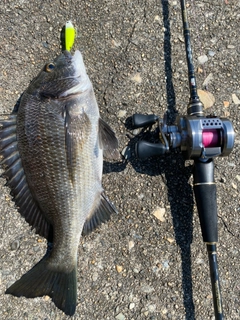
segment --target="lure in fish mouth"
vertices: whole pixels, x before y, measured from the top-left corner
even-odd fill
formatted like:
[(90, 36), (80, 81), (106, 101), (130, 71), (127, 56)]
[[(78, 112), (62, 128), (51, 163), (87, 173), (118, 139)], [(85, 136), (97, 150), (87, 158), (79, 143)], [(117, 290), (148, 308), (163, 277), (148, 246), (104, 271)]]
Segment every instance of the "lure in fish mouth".
[(82, 93), (90, 88), (92, 85), (86, 71), (85, 67), (81, 53), (77, 50), (73, 56), (71, 55), (69, 51), (65, 51), (52, 62), (47, 63), (35, 79), (33, 79), (32, 84), (30, 84), (29, 90), (34, 90), (39, 89), (39, 94), (44, 98), (59, 99), (67, 97), (71, 95), (76, 94)]
[(50, 296), (57, 307), (62, 310), (68, 315), (74, 315), (77, 303), (77, 258), (78, 246), (81, 234), (90, 232), (100, 224), (108, 220), (116, 210), (105, 194), (102, 183), (103, 156), (116, 160), (120, 158), (117, 139), (113, 131), (100, 117), (98, 107), (91, 82), (86, 72), (81, 53), (77, 50), (73, 56), (69, 52), (65, 51), (52, 62), (45, 65), (36, 78), (34, 78), (22, 96), (17, 113), (12, 114), (6, 119), (0, 119), (0, 149), (1, 163), (7, 183), (19, 212), (38, 234), (48, 239), (48, 249), (46, 255), (29, 271), (7, 289), (6, 293), (16, 296), (23, 296), (30, 298), (46, 295)]

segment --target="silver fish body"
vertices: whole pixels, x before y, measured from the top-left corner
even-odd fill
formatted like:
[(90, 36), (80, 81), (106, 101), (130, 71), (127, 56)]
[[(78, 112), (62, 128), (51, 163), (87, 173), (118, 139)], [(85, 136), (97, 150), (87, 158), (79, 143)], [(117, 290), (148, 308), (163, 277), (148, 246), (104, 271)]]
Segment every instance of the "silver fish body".
[(77, 297), (76, 288), (77, 253), (80, 237), (83, 230), (86, 234), (102, 222), (109, 219), (111, 213), (115, 212), (115, 208), (106, 197), (101, 182), (102, 178), (103, 154), (110, 158), (115, 159), (119, 158), (118, 143), (114, 133), (111, 129), (99, 116), (99, 112), (92, 85), (86, 72), (81, 53), (77, 50), (73, 56), (65, 50), (53, 63), (47, 64), (39, 74), (31, 83), (22, 96), (18, 112), (1, 121), (0, 142), (0, 153), (3, 159), (2, 163), (8, 183), (19, 211), (38, 233), (48, 239), (49, 249), (44, 258), (19, 280), (14, 283), (6, 292), (18, 296), (34, 297), (45, 295), (49, 295), (57, 306), (68, 315), (74, 315)]

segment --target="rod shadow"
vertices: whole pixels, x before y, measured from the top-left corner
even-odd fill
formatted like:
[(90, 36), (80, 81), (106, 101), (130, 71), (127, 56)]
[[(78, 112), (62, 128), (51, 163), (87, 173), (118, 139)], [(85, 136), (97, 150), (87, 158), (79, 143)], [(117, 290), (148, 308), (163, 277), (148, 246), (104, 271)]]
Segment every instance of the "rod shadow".
[[(193, 301), (192, 280), (191, 253), (191, 247), (193, 232), (193, 193), (192, 188), (189, 183), (189, 179), (192, 173), (192, 166), (185, 167), (185, 162), (180, 152), (176, 150), (172, 153), (166, 154), (160, 158), (154, 157), (144, 161), (136, 159), (134, 152), (136, 142), (142, 139), (152, 142), (159, 142), (159, 134), (158, 128), (152, 131), (148, 130), (142, 130), (142, 132), (133, 138), (130, 138), (128, 146), (130, 156), (129, 161), (133, 167), (137, 172), (153, 176), (159, 175), (164, 176), (168, 191), (168, 199), (170, 204), (172, 219), (175, 235), (176, 242), (181, 251), (182, 277), (183, 302), (185, 309), (185, 320), (195, 320), (195, 309)], [(171, 36), (169, 18), (169, 5), (167, 0), (161, 0), (164, 29), (164, 53), (167, 100), (168, 123), (174, 123), (177, 113), (175, 106), (175, 93), (172, 80), (171, 41)], [(128, 118), (125, 124), (128, 129), (131, 129), (131, 118)]]

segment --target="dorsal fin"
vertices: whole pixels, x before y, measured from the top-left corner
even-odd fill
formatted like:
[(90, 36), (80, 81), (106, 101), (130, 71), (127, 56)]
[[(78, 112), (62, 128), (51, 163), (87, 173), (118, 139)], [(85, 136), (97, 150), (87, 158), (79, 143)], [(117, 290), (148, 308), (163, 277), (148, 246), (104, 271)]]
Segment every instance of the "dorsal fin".
[(3, 120), (0, 119), (0, 153), (1, 159), (0, 163), (2, 166), (4, 171), (5, 172), (1, 175), (7, 179), (7, 184), (11, 189), (11, 195), (12, 195), (19, 212), (38, 234), (48, 239), (50, 225), (47, 221), (45, 217), (34, 198), (29, 188), (23, 168), (22, 163), (18, 149), (17, 137), (16, 130), (16, 122), (17, 116), (14, 114)]

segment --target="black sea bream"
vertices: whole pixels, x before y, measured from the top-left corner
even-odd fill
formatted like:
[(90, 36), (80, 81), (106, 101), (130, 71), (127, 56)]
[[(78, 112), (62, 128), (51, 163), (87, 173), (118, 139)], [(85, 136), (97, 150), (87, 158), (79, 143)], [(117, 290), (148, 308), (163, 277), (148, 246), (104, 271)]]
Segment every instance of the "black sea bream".
[(77, 282), (76, 278), (78, 245), (82, 232), (87, 233), (103, 222), (109, 219), (111, 213), (116, 211), (114, 207), (106, 197), (101, 183), (103, 163), (103, 153), (108, 158), (119, 159), (118, 143), (114, 133), (111, 129), (99, 116), (99, 112), (92, 85), (86, 72), (81, 53), (77, 50), (73, 56), (68, 51), (64, 51), (53, 63), (48, 63), (34, 80), (30, 84), (21, 99), (18, 111), (7, 118), (0, 120), (0, 150), (1, 162), (7, 182), (19, 211), (28, 223), (42, 236), (48, 240), (48, 250), (43, 259), (11, 286), (5, 293), (31, 298), (45, 295), (49, 295), (55, 304), (68, 315), (73, 315), (76, 309), (77, 293)]

